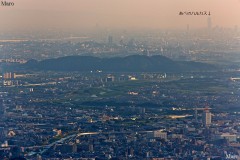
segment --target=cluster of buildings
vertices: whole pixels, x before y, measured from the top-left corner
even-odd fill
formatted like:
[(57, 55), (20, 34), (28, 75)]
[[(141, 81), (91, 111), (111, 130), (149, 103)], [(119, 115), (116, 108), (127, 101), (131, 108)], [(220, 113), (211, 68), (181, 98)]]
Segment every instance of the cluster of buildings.
[[(54, 72), (44, 73), (40, 72), (19, 74), (9, 73), (2, 74), (0, 98), (0, 159), (7, 159), (24, 157), (28, 159), (147, 159), (155, 160), (162, 159), (239, 159), (240, 145), (239, 139), (240, 135), (240, 114), (238, 109), (239, 99), (239, 81), (229, 81), (229, 77), (236, 77), (235, 72), (213, 73), (184, 73), (180, 74), (166, 73), (106, 73), (97, 71), (89, 73), (78, 73)], [(4, 85), (4, 80), (18, 81), (18, 85)], [(216, 92), (216, 87), (224, 92)], [(199, 88), (195, 85), (198, 81)], [(211, 88), (213, 84), (215, 88)]]

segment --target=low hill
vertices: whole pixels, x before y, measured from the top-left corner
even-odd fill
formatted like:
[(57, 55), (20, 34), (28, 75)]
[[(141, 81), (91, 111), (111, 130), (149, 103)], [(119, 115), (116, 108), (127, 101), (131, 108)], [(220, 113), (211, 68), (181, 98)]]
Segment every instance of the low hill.
[(48, 70), (55, 71), (89, 71), (100, 70), (114, 72), (114, 71), (125, 72), (168, 72), (191, 71), (208, 71), (216, 68), (212, 65), (198, 62), (186, 61), (174, 61), (166, 57), (158, 55), (159, 56), (152, 56), (135, 55), (131, 56), (123, 57), (105, 58), (101, 58), (88, 56), (70, 56), (53, 59), (49, 59), (41, 61), (30, 60), (25, 64), (20, 66), (20, 68), (24, 69), (50, 71)]

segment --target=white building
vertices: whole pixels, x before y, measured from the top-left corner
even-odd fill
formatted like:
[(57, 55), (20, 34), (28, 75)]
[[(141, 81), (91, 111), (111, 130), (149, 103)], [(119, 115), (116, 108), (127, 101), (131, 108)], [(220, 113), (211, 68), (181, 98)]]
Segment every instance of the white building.
[(162, 132), (161, 130), (157, 130), (157, 131), (148, 132), (147, 135), (149, 138), (161, 138), (166, 140), (167, 138), (167, 132)]
[(209, 109), (205, 109), (203, 113), (203, 117), (202, 115), (203, 121), (203, 125), (206, 126), (206, 127), (211, 125), (211, 111), (210, 113)]
[(225, 139), (229, 141), (230, 142), (236, 142), (237, 140), (237, 135), (235, 134), (225, 133), (221, 133), (223, 134), (216, 135), (216, 139)]

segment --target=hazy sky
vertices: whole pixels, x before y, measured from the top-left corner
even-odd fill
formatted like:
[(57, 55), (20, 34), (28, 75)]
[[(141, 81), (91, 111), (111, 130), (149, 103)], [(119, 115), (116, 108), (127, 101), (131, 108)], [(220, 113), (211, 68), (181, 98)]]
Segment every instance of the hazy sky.
[(236, 25), (240, 26), (240, 0), (7, 0), (15, 3), (15, 5), (11, 7), (0, 6), (0, 29), (3, 31), (7, 29), (20, 29), (20, 30), (48, 28), (65, 29), (76, 29), (93, 28), (97, 26), (111, 28), (133, 29), (135, 28), (139, 29), (144, 28), (162, 29), (167, 28), (186, 28), (187, 24), (189, 24), (190, 28), (198, 27), (199, 28), (207, 26), (207, 16), (189, 16), (185, 15), (181, 16), (179, 14), (180, 11), (211, 11), (212, 26), (234, 27)]

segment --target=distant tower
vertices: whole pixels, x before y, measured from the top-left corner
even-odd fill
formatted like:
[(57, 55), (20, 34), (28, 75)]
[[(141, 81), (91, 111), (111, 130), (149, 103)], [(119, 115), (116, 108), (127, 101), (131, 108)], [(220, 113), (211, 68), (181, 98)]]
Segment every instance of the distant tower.
[(206, 128), (207, 127), (211, 125), (211, 111), (210, 113), (209, 108), (205, 108), (203, 114), (202, 118), (203, 116), (203, 124)]
[(147, 56), (150, 56), (149, 50), (147, 50)]
[(211, 17), (208, 17), (207, 22), (208, 30), (211, 30), (212, 28), (212, 22)]
[(108, 42), (109, 44), (113, 44), (113, 37), (112, 36), (108, 36)]
[(235, 25), (234, 30), (235, 33), (238, 33), (238, 27), (239, 26)]

